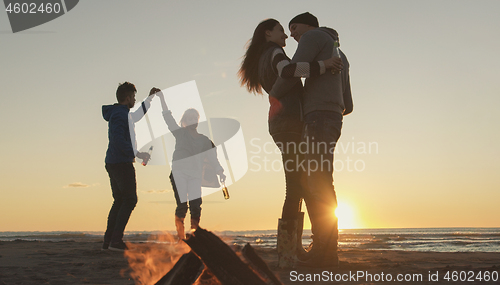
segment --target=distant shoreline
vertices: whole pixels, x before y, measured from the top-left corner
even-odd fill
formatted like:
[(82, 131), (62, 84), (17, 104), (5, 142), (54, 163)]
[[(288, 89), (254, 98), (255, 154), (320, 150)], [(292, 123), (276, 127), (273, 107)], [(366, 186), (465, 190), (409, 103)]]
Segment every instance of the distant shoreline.
[[(343, 250), (393, 250), (427, 252), (500, 252), (500, 228), (412, 228), (408, 229), (363, 229), (341, 230), (339, 236), (339, 248)], [(19, 241), (80, 242), (102, 242), (103, 232), (83, 232), (0, 232), (0, 242)], [(212, 231), (227, 243), (242, 246), (249, 242), (252, 246), (264, 249), (274, 249), (276, 245), (276, 230), (251, 230), (247, 231)], [(166, 235), (174, 235), (174, 232), (147, 231), (137, 232), (132, 231), (125, 234), (124, 240), (135, 243), (160, 243), (157, 238)], [(302, 243), (306, 247), (312, 240), (310, 230), (304, 230)]]

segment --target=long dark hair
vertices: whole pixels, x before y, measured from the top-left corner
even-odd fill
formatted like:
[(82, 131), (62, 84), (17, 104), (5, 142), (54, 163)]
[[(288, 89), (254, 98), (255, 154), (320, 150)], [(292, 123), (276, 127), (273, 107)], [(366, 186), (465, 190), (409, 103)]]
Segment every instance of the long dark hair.
[(247, 90), (250, 92), (262, 94), (262, 87), (259, 80), (259, 60), (264, 50), (266, 43), (265, 31), (272, 31), (279, 22), (274, 19), (268, 19), (259, 23), (254, 32), (252, 39), (251, 39), (247, 50), (244, 56), (238, 75), (240, 79), (241, 86), (246, 86)]

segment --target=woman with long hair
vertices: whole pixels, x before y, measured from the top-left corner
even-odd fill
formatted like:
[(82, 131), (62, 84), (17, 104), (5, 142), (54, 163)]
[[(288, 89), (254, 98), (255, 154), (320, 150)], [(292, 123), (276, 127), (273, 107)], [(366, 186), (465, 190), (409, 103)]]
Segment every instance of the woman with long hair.
[(302, 236), (303, 214), (301, 210), (302, 199), (307, 198), (305, 169), (297, 167), (304, 158), (299, 149), (299, 145), (302, 140), (302, 133), (303, 129), (301, 104), (303, 93), (303, 88), (300, 77), (319, 76), (331, 68), (339, 68), (339, 59), (333, 58), (323, 61), (291, 63), (284, 51), (285, 41), (288, 37), (284, 32), (282, 25), (276, 19), (267, 19), (258, 24), (255, 30), (238, 73), (241, 85), (246, 87), (249, 92), (261, 94), (263, 88), (269, 95), (270, 106), (268, 122), (269, 132), (282, 154), (283, 166), (285, 174), (286, 194), (282, 212), (282, 216), (278, 223), (278, 267), (292, 267), (297, 253), (302, 250)]

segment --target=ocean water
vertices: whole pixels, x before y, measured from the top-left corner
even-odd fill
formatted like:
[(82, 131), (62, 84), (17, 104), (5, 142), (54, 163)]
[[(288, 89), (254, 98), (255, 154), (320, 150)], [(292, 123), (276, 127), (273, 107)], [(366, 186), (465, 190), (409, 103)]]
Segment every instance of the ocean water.
[[(444, 252), (500, 252), (500, 228), (411, 228), (409, 229), (362, 229), (340, 230), (339, 237), (339, 250), (359, 249), (368, 250), (392, 250), (415, 251)], [(0, 241), (17, 241), (76, 242), (102, 242), (103, 232), (0, 232)], [(260, 231), (215, 231), (214, 233), (221, 237), (227, 244), (244, 246), (247, 242), (255, 247), (276, 248), (276, 230), (262, 230)], [(127, 232), (124, 239), (133, 242), (156, 242), (149, 237), (162, 232)], [(311, 230), (304, 230), (303, 239), (303, 245), (307, 246), (311, 241)]]

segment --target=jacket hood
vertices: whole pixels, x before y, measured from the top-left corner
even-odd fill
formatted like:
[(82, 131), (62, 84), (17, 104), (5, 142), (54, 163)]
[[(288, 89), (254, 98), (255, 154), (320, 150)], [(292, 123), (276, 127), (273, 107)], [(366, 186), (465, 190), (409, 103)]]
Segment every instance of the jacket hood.
[(110, 119), (113, 113), (122, 109), (127, 110), (128, 112), (128, 107), (125, 105), (121, 105), (117, 103), (116, 103), (112, 105), (103, 105), (102, 108), (102, 113), (103, 117), (107, 122)]
[(326, 32), (328, 34), (336, 41), (337, 41), (339, 40), (338, 35), (338, 34), (334, 29), (326, 27), (319, 27), (321, 28), (317, 28), (320, 29), (322, 31)]

